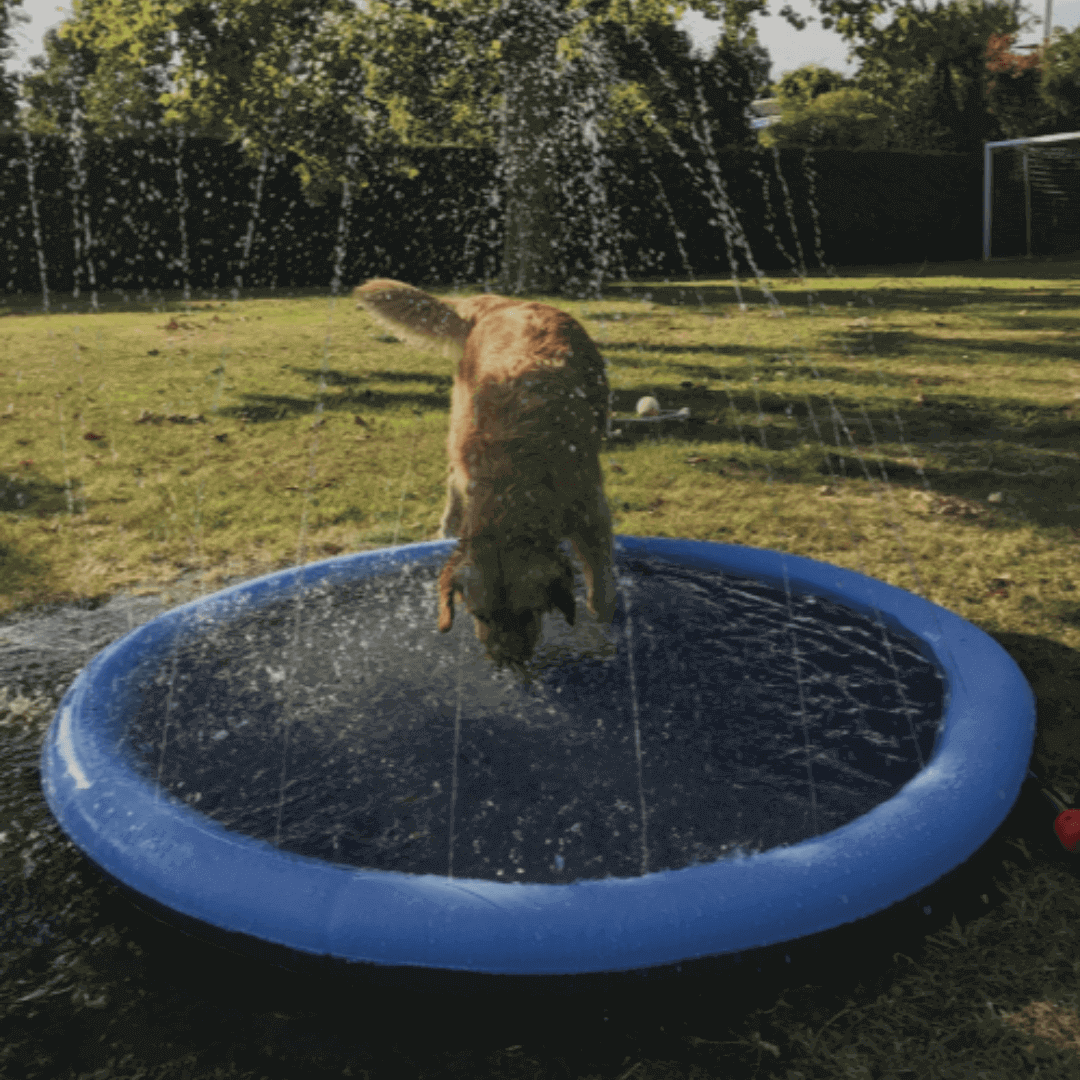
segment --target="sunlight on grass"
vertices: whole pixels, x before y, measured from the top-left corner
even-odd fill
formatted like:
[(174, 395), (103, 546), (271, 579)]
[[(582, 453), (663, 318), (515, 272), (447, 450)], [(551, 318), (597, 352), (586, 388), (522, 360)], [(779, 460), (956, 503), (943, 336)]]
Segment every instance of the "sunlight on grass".
[[(1080, 1053), (1080, 1020), (1075, 1009), (1061, 1006), (1049, 1001), (1035, 1001), (1015, 1014), (1002, 1014), (1002, 1020), (1010, 1026), (1029, 1034), (1037, 1036), (1061, 1048)], [(1032, 1044), (1028, 1049), (1035, 1049)]]

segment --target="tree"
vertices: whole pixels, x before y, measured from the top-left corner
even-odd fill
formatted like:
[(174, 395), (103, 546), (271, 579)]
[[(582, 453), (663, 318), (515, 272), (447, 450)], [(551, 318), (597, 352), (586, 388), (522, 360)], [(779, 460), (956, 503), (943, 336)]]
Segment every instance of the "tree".
[[(747, 107), (765, 82), (769, 61), (750, 33), (729, 33), (719, 41), (708, 58), (694, 54), (687, 34), (660, 20), (640, 24), (597, 22), (590, 37), (580, 36), (581, 24), (570, 7), (554, 15), (552, 3), (522, 0), (514, 5), (513, 32), (504, 47), (500, 156), (506, 188), (503, 288), (516, 293), (579, 283), (581, 274), (555, 270), (560, 258), (558, 235), (589, 236), (593, 247), (590, 289), (598, 287), (606, 252), (614, 252), (615, 221), (606, 204), (599, 173), (611, 163), (606, 154), (617, 146), (669, 156), (672, 151), (753, 145)], [(590, 208), (575, 221), (565, 220), (565, 210), (588, 203)]]
[(883, 149), (887, 138), (887, 107), (868, 92), (855, 89), (852, 81), (840, 72), (812, 63), (784, 73), (769, 89), (782, 108), (779, 120), (760, 133), (760, 143), (767, 147), (807, 147), (819, 149)]
[[(571, 203), (566, 191), (575, 174), (594, 172), (601, 166), (604, 140), (644, 126), (646, 143), (748, 144), (751, 140), (746, 107), (767, 73), (767, 63), (740, 11), (736, 9), (709, 61), (690, 55), (689, 39), (671, 24), (672, 13), (661, 3), (647, 0), (636, 7), (600, 0), (573, 2), (561, 8), (547, 0), (512, 0), (502, 11), (512, 17), (502, 23), (500, 150), (506, 193), (503, 288), (510, 292), (546, 291), (565, 284), (554, 270), (559, 226), (557, 209)], [(602, 229), (609, 218), (596, 185), (586, 196), (592, 204), (590, 227)], [(593, 251), (598, 270), (603, 271), (602, 252)]]
[(856, 86), (893, 105), (890, 148), (923, 151), (973, 151), (981, 149), (982, 142), (1000, 137), (1001, 129), (988, 107), (986, 83), (986, 48), (992, 35), (1011, 34), (1022, 28), (1010, 0), (998, 0), (984, 5), (981, 0), (954, 0), (927, 10), (910, 4), (898, 9), (892, 22), (885, 27), (865, 26), (858, 32), (863, 41), (851, 50), (862, 62)]
[[(500, 146), (507, 180), (507, 255), (526, 250), (522, 236), (546, 234), (558, 171), (549, 134), (556, 119), (582, 107), (582, 89), (588, 90), (593, 129), (606, 137), (618, 132), (628, 112), (648, 121), (654, 136), (685, 137), (686, 48), (672, 25), (685, 6), (653, 0), (373, 0), (359, 8), (344, 0), (74, 0), (74, 17), (60, 28), (59, 39), (72, 49), (94, 51), (96, 63), (85, 66), (85, 118), (96, 134), (120, 134), (140, 115), (152, 124), (220, 135), (243, 146), (252, 163), (267, 149), (294, 151), (305, 190), (315, 199), (344, 180), (349, 147), (403, 152), (400, 167), (409, 168), (408, 149), (436, 145)], [(742, 92), (714, 97), (715, 123), (727, 128), (723, 143), (750, 139), (741, 98), (756, 88), (755, 65), (761, 66), (748, 19), (766, 0), (731, 0), (725, 11), (725, 44), (698, 72), (736, 69)], [(510, 271), (519, 288), (542, 280), (550, 264), (542, 236), (526, 271)], [(642, 55), (640, 41), (650, 42), (676, 87), (669, 94)], [(713, 16), (722, 13), (717, 0), (693, 0), (695, 6)], [(596, 61), (605, 68), (602, 101), (595, 95)], [(750, 71), (744, 72), (737, 60), (751, 57)], [(39, 99), (47, 99), (45, 82), (38, 82)], [(597, 45), (606, 39), (610, 49), (601, 57)], [(67, 78), (59, 62), (53, 80)], [(156, 85), (156, 96), (141, 91)]]
[(1002, 134), (1005, 138), (1011, 138), (1050, 133), (1057, 131), (1058, 109), (1046, 102), (1042, 95), (1042, 47), (1024, 55), (1013, 53), (1011, 47), (1015, 38), (1014, 34), (990, 35), (986, 53), (987, 83), (986, 89), (988, 110), (997, 120)]
[[(1061, 39), (1057, 77), (1060, 93), (1051, 88), (1054, 77), (1037, 59), (1010, 56), (1006, 43), (1023, 27), (1012, 0), (998, 0), (985, 6), (981, 0), (956, 0), (930, 8), (911, 0), (874, 4), (856, 0), (815, 0), (824, 26), (836, 28), (852, 45), (851, 55), (863, 61), (857, 78), (842, 83), (841, 74), (809, 66), (785, 77), (773, 88), (789, 105), (781, 123), (769, 129), (764, 140), (819, 145), (882, 145), (881, 121), (886, 117), (888, 131), (883, 141), (887, 149), (923, 152), (979, 150), (983, 141), (1005, 137), (1013, 127), (1048, 131), (1068, 113), (1068, 96), (1077, 83), (1075, 58), (1069, 61), (1070, 47), (1080, 53), (1080, 48)], [(817, 103), (808, 113), (798, 104), (798, 87), (804, 84), (812, 99), (852, 86), (870, 96), (847, 95)], [(888, 25), (878, 26), (874, 20), (886, 11), (894, 15)]]
[(902, 150), (925, 152), (980, 150), (982, 142), (1020, 134), (1065, 130), (1080, 110), (1080, 31), (1068, 36), (1059, 30), (1045, 55), (1041, 47), (1028, 57), (1009, 51), (1021, 24), (1010, 0), (985, 5), (979, 0), (955, 0), (928, 8), (911, 3), (888, 5), (894, 16), (888, 25), (876, 26), (870, 17), (873, 5), (818, 2), (819, 9), (853, 44), (851, 55), (862, 60), (862, 68), (854, 79), (812, 64), (786, 74), (771, 87), (783, 107), (780, 121), (761, 134), (764, 144)]
[(852, 86), (853, 82), (845, 78), (841, 73), (817, 64), (811, 63), (785, 73), (771, 88), (772, 92), (783, 104), (798, 105), (805, 105), (821, 95)]
[[(156, 130), (174, 126), (240, 143), (252, 164), (268, 149), (293, 151), (305, 189), (314, 200), (346, 180), (351, 147), (392, 152), (407, 170), (409, 148), (436, 145), (501, 146), (507, 181), (507, 222), (512, 226), (517, 205), (525, 229), (541, 236), (558, 166), (550, 148), (541, 148), (548, 123), (575, 108), (593, 138), (617, 136), (631, 120), (653, 140), (711, 140), (714, 146), (750, 140), (743, 119), (748, 95), (760, 90), (768, 64), (757, 44), (751, 19), (766, 10), (766, 0), (499, 0), (325, 0), (74, 0), (73, 17), (60, 28), (58, 40), (83, 59), (77, 71), (86, 122), (96, 134), (127, 134), (135, 122)], [(896, 6), (895, 0), (816, 0), (823, 22), (850, 36), (868, 33), (876, 16)], [(712, 57), (686, 61), (673, 23), (689, 6), (723, 22), (721, 40)], [(56, 69), (35, 87), (42, 102), (68, 81), (63, 50), (55, 50)], [(848, 96), (826, 104), (828, 116), (865, 116), (865, 102)], [(541, 242), (531, 262), (538, 275), (548, 262)], [(779, 14), (798, 29), (806, 23), (786, 5)], [(644, 64), (641, 41), (650, 42), (654, 55)], [(531, 19), (521, 15), (530, 4), (541, 14)], [(59, 92), (49, 108), (62, 116)], [(508, 255), (523, 244), (508, 238)], [(669, 57), (653, 66), (657, 51)], [(525, 236), (515, 225), (506, 235)], [(621, 33), (625, 47), (612, 47)]]
[(761, 132), (761, 144), (770, 147), (808, 147), (816, 149), (887, 150), (890, 128), (889, 108), (867, 91), (848, 87), (821, 93), (806, 101), (788, 99), (782, 110), (780, 121)]
[(6, 65), (13, 52), (12, 31), (12, 23), (27, 23), (31, 19), (23, 12), (15, 9), (22, 5), (22, 0), (0, 0), (0, 134), (14, 131), (17, 114), (18, 83), (14, 76), (7, 72)]
[[(113, 78), (103, 77), (101, 54), (88, 45), (74, 42), (51, 28), (44, 36), (45, 56), (30, 59), (31, 71), (21, 79), (21, 93), (27, 105), (19, 126), (36, 136), (69, 134), (76, 119), (91, 133), (102, 136), (145, 138), (160, 134), (164, 108), (157, 100), (169, 87), (167, 75), (161, 64), (125, 68), (115, 72)], [(87, 93), (87, 86), (96, 83), (96, 93)]]
[[(756, 138), (746, 115), (749, 105), (766, 88), (769, 66), (768, 53), (753, 39), (719, 38), (708, 57), (696, 54), (688, 34), (673, 25), (654, 23), (629, 34), (625, 28), (611, 23), (600, 28), (605, 50), (617, 65), (616, 80), (610, 94), (604, 132), (617, 140), (641, 140), (651, 152), (667, 153), (670, 139), (687, 149), (694, 147), (693, 122), (707, 123), (714, 146), (747, 148), (755, 145)], [(697, 100), (699, 87), (705, 102), (706, 118)]]
[(1068, 131), (1080, 128), (1080, 27), (1068, 33), (1058, 29), (1041, 58), (1041, 72), (1040, 95), (1045, 103), (1055, 109), (1058, 117), (1059, 130)]
[[(87, 74), (83, 108), (87, 121), (98, 134), (130, 134), (131, 126), (160, 129), (167, 122), (240, 140), (258, 159), (268, 116), (275, 116), (306, 145), (326, 124), (328, 100), (367, 91), (369, 135), (427, 141), (494, 144), (498, 93), (492, 67), (499, 59), (496, 23), (505, 5), (496, 0), (364, 0), (279, 0), (73, 0), (73, 16), (63, 24), (45, 68), (51, 79), (37, 82), (44, 92), (63, 83), (63, 62), (56, 71), (54, 62), (72, 46), (82, 53)], [(689, 6), (723, 22), (717, 53), (733, 82), (762, 62), (751, 19), (767, 10), (767, 0), (558, 0), (551, 6), (584, 15), (560, 49), (571, 55), (584, 37), (604, 27), (643, 36), (654, 29), (674, 29), (674, 22)], [(825, 25), (850, 35), (896, 4), (896, 0), (816, 0)], [(313, 183), (330, 159), (316, 153), (302, 171), (306, 184)], [(807, 24), (785, 4), (778, 13), (799, 30)], [(2, 13), (22, 0), (0, 0)]]
[[(501, 77), (511, 66), (506, 59), (523, 40), (516, 25), (519, 0), (374, 0), (359, 7), (346, 0), (153, 0), (74, 0), (73, 16), (59, 29), (60, 42), (91, 50), (97, 59), (87, 75), (84, 112), (97, 134), (119, 133), (140, 113), (160, 126), (183, 124), (193, 130), (218, 133), (245, 144), (257, 158), (271, 127), (287, 138), (306, 165), (305, 184), (326, 171), (328, 143), (340, 144), (360, 130), (367, 144), (410, 146), (439, 145), (496, 145), (502, 105)], [(660, 84), (632, 45), (618, 44), (624, 30), (650, 41), (665, 64), (679, 65), (689, 48), (662, 39), (665, 30), (676, 36), (674, 19), (684, 8), (657, 0), (558, 0), (543, 7), (557, 18), (560, 12), (571, 17), (547, 45), (551, 64), (578, 59), (588, 34), (603, 34), (615, 53), (623, 82), (640, 82), (651, 105)], [(152, 70), (158, 78), (158, 116), (141, 93), (125, 94)], [(716, 0), (696, 0), (706, 10), (717, 8)], [(763, 6), (765, 0), (738, 0), (742, 6)], [(671, 109), (655, 101), (660, 114)]]
[[(91, 53), (94, 63), (86, 65), (83, 109), (89, 129), (97, 136), (131, 135), (133, 126), (162, 133), (173, 127), (240, 143), (250, 163), (258, 162), (264, 149), (289, 150), (302, 145), (301, 175), (307, 185), (341, 169), (345, 146), (369, 120), (372, 131), (363, 132), (374, 146), (395, 130), (394, 93), (389, 94), (389, 116), (365, 116), (361, 107), (366, 62), (372, 50), (356, 50), (357, 25), (347, 19), (356, 10), (343, 0), (220, 0), (210, 3), (181, 0), (73, 0), (73, 17), (58, 29), (58, 52)], [(401, 50), (403, 79), (419, 80), (423, 69), (405, 36), (394, 43)], [(67, 78), (64, 63), (52, 63), (42, 75), (59, 84)], [(324, 108), (328, 84), (340, 95), (339, 108)]]

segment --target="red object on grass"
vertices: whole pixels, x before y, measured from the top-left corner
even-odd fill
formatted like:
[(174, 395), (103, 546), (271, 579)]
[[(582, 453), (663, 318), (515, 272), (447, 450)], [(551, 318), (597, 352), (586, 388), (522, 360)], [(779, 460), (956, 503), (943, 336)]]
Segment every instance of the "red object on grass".
[(1067, 809), (1059, 814), (1056, 819), (1054, 825), (1055, 832), (1063, 846), (1071, 853), (1076, 853), (1080, 840), (1080, 809)]

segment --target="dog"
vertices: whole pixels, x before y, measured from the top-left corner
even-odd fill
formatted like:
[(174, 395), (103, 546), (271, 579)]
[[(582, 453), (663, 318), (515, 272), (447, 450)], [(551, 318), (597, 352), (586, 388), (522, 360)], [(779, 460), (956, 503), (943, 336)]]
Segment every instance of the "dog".
[(523, 670), (540, 637), (542, 613), (558, 609), (572, 627), (576, 617), (572, 564), (558, 546), (567, 539), (583, 568), (589, 610), (605, 625), (612, 621), (616, 602), (610, 513), (604, 493), (598, 453), (608, 414), (608, 386), (603, 359), (584, 328), (567, 313), (546, 304), (488, 294), (445, 302), (406, 284), (377, 278), (355, 289), (356, 305), (412, 345), (441, 348), (457, 360), (448, 441), (449, 475), (440, 537), (461, 537), (439, 577), (438, 630), (448, 632), (453, 625), (455, 596), (461, 596), (474, 621), (476, 635), (494, 664)]

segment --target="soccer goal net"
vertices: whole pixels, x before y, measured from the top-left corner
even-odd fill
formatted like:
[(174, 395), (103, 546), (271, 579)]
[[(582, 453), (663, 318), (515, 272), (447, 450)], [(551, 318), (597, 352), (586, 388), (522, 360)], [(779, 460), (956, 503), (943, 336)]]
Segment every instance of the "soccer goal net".
[(1072, 254), (1080, 250), (1080, 131), (995, 142), (984, 143), (983, 258)]

